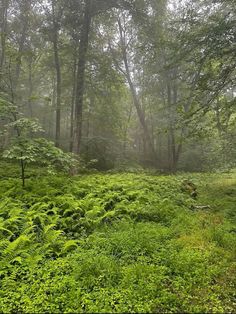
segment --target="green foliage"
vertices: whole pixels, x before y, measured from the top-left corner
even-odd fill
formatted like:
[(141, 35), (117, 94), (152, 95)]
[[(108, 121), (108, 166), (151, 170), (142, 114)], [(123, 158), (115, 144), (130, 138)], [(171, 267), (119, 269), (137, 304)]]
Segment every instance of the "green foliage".
[(4, 95), (0, 94), (0, 117), (2, 118), (4, 118), (2, 117), (12, 119), (13, 117), (11, 116), (17, 113), (17, 107), (7, 100), (5, 96), (4, 98)]
[[(235, 308), (235, 287), (236, 283), (235, 264), (235, 212), (234, 208), (236, 185), (235, 173), (215, 175), (196, 175), (160, 176), (141, 174), (94, 174), (68, 178), (59, 174), (55, 177), (42, 175), (38, 172), (39, 177), (29, 178), (27, 186), (23, 191), (16, 180), (2, 179), (0, 186), (1, 197), (0, 202), (0, 306), (1, 312), (84, 312), (88, 313), (101, 312), (171, 312), (233, 312)], [(184, 179), (193, 181), (198, 191), (197, 200), (192, 199), (187, 193), (180, 191)], [(210, 205), (210, 210), (193, 209), (201, 205)], [(11, 171), (10, 167), (3, 167)]]
[(11, 103), (0, 99), (0, 106), (4, 109), (0, 111), (0, 117), (6, 120), (8, 112), (13, 113), (10, 122), (5, 125), (6, 129), (14, 130), (15, 134), (11, 139), (9, 147), (3, 152), (2, 156), (7, 159), (20, 162), (22, 182), (24, 187), (25, 175), (25, 168), (27, 164), (36, 163), (39, 165), (47, 166), (49, 171), (53, 173), (53, 169), (58, 169), (68, 171), (71, 167), (75, 167), (77, 163), (76, 159), (72, 155), (65, 153), (59, 148), (55, 147), (54, 143), (43, 138), (33, 137), (33, 134), (37, 134), (44, 131), (37, 120), (19, 117), (20, 114)]
[(7, 127), (11, 127), (18, 130), (21, 136), (22, 137), (29, 136), (29, 134), (40, 132), (43, 132), (43, 130), (37, 120), (30, 119), (26, 118), (18, 118), (18, 119), (12, 122), (7, 124)]
[(55, 147), (54, 143), (42, 138), (31, 139), (27, 138), (17, 137), (12, 142), (11, 146), (3, 152), (3, 157), (10, 160), (16, 160), (20, 161), (21, 160), (28, 164), (29, 163), (35, 163), (55, 167), (58, 169), (64, 170), (62, 169), (69, 170), (71, 166), (75, 166), (76, 161), (72, 155), (65, 153), (59, 148)]

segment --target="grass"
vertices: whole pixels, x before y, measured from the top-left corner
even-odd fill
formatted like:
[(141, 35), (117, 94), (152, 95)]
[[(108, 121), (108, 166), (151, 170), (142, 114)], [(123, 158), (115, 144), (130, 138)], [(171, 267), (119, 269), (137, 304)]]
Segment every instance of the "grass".
[[(100, 312), (144, 312), (189, 312), (193, 313), (212, 312), (234, 312), (236, 308), (236, 217), (235, 213), (236, 185), (236, 173), (214, 174), (181, 174), (174, 176), (160, 176), (148, 174), (96, 174), (67, 177), (60, 174), (48, 177), (42, 169), (29, 169), (29, 176), (24, 191), (17, 176), (17, 167), (3, 163), (0, 172), (1, 181), (0, 189), (0, 312), (84, 312), (89, 313)], [(198, 195), (196, 200), (192, 199), (188, 193), (181, 191), (182, 181), (187, 178), (197, 185)], [(208, 205), (207, 209), (196, 209), (203, 205)]]

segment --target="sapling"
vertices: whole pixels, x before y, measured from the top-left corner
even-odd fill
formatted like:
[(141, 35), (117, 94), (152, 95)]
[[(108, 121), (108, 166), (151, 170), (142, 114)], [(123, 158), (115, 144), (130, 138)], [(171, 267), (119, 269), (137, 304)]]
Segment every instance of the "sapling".
[(55, 147), (54, 143), (44, 138), (38, 136), (44, 131), (37, 120), (23, 117), (17, 110), (17, 108), (10, 103), (0, 98), (0, 116), (6, 121), (5, 128), (5, 132), (10, 132), (12, 135), (8, 146), (3, 152), (2, 156), (7, 159), (19, 162), (21, 174), (22, 186), (25, 187), (25, 169), (27, 164), (38, 164), (46, 166), (50, 169), (58, 167), (62, 170), (69, 170), (71, 166), (75, 168), (76, 160), (71, 154), (65, 153), (59, 148)]

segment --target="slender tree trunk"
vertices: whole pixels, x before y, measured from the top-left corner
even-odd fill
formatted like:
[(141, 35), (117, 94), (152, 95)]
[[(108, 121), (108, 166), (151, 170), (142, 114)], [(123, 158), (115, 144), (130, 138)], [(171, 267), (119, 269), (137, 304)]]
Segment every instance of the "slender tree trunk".
[(173, 114), (172, 105), (173, 107), (172, 100), (172, 92), (170, 80), (168, 73), (166, 76), (167, 78), (167, 100), (168, 120), (168, 163), (168, 168), (171, 173), (173, 170), (173, 161), (175, 157), (175, 137), (172, 122), (173, 124)]
[(215, 111), (216, 117), (216, 125), (219, 137), (219, 138), (223, 138), (222, 137), (223, 130), (220, 117), (220, 112), (219, 99), (217, 98)]
[(76, 84), (76, 76), (77, 62), (77, 58), (76, 53), (74, 58), (73, 75), (73, 84), (71, 100), (71, 104), (70, 121), (70, 140), (69, 151), (72, 152), (73, 152), (73, 143), (74, 125), (74, 121), (75, 103), (75, 98)]
[[(176, 138), (175, 133), (173, 128), (171, 129), (172, 143), (172, 147), (173, 153), (172, 151), (173, 157), (173, 164), (172, 166), (174, 174), (177, 170), (177, 166), (179, 161), (180, 155), (182, 151), (183, 139), (183, 130), (181, 130), (181, 134), (179, 137), (179, 143), (176, 143)], [(173, 86), (173, 104), (175, 105), (175, 109), (176, 108), (178, 100), (178, 88), (176, 80), (175, 80)], [(177, 72), (176, 68), (175, 70), (174, 68), (174, 76), (176, 76)], [(175, 77), (173, 78), (175, 79)]]
[(1, 6), (0, 9), (0, 28), (1, 40), (1, 44), (0, 63), (0, 83), (1, 81), (1, 80), (3, 69), (5, 58), (6, 41), (7, 31), (7, 19), (9, 3), (9, 0), (2, 0)]
[(176, 141), (175, 126), (177, 99), (178, 99), (178, 92), (177, 85), (173, 82), (175, 78), (170, 78), (170, 74), (166, 73), (167, 87), (167, 99), (168, 121), (169, 133), (168, 137), (169, 147), (169, 154), (168, 152), (169, 158), (168, 157), (169, 163), (169, 170), (172, 172), (176, 172), (177, 168), (177, 166), (182, 148), (182, 134), (179, 140), (180, 141), (177, 145)]
[(139, 102), (137, 94), (132, 81), (131, 78), (127, 61), (127, 59), (125, 59), (125, 64), (127, 76), (128, 83), (131, 91), (134, 104), (135, 107), (138, 115), (139, 120), (144, 132), (145, 140), (146, 141), (147, 141), (153, 155), (153, 157), (156, 157), (156, 153), (154, 149), (153, 143), (149, 132), (145, 118), (145, 116), (142, 110), (140, 102)]
[(24, 0), (22, 1), (21, 12), (21, 16), (22, 30), (20, 39), (16, 63), (15, 77), (14, 82), (14, 92), (16, 92), (16, 90), (18, 83), (20, 75), (22, 59), (22, 57), (24, 50), (25, 45), (27, 36), (27, 32), (29, 27), (29, 15), (31, 8), (31, 0)]
[(132, 104), (131, 104), (129, 109), (128, 116), (124, 131), (123, 142), (124, 140), (123, 145), (123, 157), (126, 158), (127, 142), (127, 137), (129, 125), (131, 119), (132, 111)]
[(28, 76), (28, 82), (29, 86), (28, 95), (28, 107), (30, 115), (30, 118), (34, 117), (33, 116), (32, 99), (31, 100), (32, 96), (33, 90), (32, 71), (32, 56), (31, 56), (29, 61), (28, 68), (29, 71)]
[(179, 160), (182, 150), (182, 140), (178, 145), (176, 151), (176, 153), (173, 160), (173, 172), (175, 173), (177, 171), (177, 167)]
[(60, 144), (61, 122), (61, 74), (59, 58), (58, 49), (57, 40), (53, 43), (54, 49), (54, 55), (56, 74), (56, 117), (56, 127), (55, 140), (55, 144), (58, 148)]
[(52, 96), (51, 105), (49, 108), (50, 111), (48, 112), (47, 117), (45, 117), (46, 122), (47, 120), (48, 126), (46, 129), (48, 130), (48, 137), (51, 138), (55, 138), (55, 134), (54, 132), (55, 130), (53, 121), (54, 123), (55, 119), (55, 111), (54, 109), (56, 105), (56, 85), (55, 76), (52, 77), (52, 82), (51, 86), (52, 90)]
[(21, 170), (22, 187), (24, 188), (25, 186), (25, 165), (22, 159), (20, 162)]
[(52, 0), (52, 10), (53, 30), (53, 40), (52, 38), (53, 43), (54, 61), (56, 73), (56, 125), (55, 140), (55, 144), (58, 148), (60, 144), (61, 123), (61, 68), (59, 55), (58, 42), (58, 32), (59, 28), (58, 21), (58, 17), (56, 16), (55, 7), (55, 2), (56, 1)]
[(122, 27), (121, 22), (122, 21), (118, 20), (119, 29), (121, 42), (122, 46), (122, 55), (125, 68), (125, 72), (126, 78), (128, 82), (132, 96), (134, 105), (136, 109), (138, 117), (144, 133), (145, 140), (148, 144), (151, 151), (152, 155), (155, 159), (157, 158), (152, 139), (150, 135), (148, 127), (145, 119), (145, 115), (140, 104), (136, 90), (132, 81), (127, 57), (126, 44), (125, 39), (123, 35), (123, 31)]
[(74, 126), (74, 88), (73, 86), (72, 99), (71, 105), (70, 120), (70, 138), (69, 151), (72, 152), (73, 152), (73, 142)]
[(85, 4), (85, 8), (83, 21), (79, 46), (79, 55), (77, 71), (77, 80), (75, 98), (75, 116), (74, 139), (74, 146), (73, 148), (75, 153), (78, 154), (80, 153), (82, 133), (82, 120), (83, 104), (83, 100), (85, 80), (85, 73), (86, 61), (89, 39), (89, 35), (91, 23), (91, 0), (87, 0)]

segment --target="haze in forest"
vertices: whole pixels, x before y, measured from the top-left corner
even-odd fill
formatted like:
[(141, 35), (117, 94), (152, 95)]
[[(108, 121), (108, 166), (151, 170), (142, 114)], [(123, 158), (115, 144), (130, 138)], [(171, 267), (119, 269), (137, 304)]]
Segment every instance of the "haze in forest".
[(14, 107), (14, 116), (2, 113), (0, 148), (2, 153), (12, 147), (12, 141), (17, 135), (16, 120), (25, 119), (24, 123), (28, 124), (36, 119), (41, 127), (32, 131), (32, 126), (28, 129), (27, 138), (43, 138), (50, 141), (65, 152), (72, 152), (80, 157), (86, 164), (99, 170), (124, 169), (135, 167), (153, 168), (163, 172), (190, 171), (202, 171), (232, 167), (235, 161), (235, 6), (232, 0), (203, 1), (105, 0), (70, 1), (52, 0), (1, 0), (0, 13), (0, 81), (1, 103), (10, 104)]

